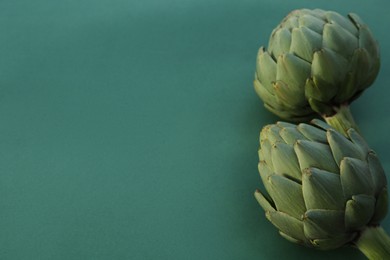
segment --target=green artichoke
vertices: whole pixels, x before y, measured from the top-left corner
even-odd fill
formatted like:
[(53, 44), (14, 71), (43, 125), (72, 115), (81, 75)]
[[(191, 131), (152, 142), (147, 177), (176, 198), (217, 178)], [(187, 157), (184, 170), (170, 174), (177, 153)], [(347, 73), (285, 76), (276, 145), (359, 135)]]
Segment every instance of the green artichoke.
[(373, 83), (379, 71), (380, 66), (379, 47), (370, 30), (356, 14), (350, 14), (346, 17), (331, 11), (302, 9), (291, 12), (272, 32), (267, 50), (262, 46), (258, 52), (254, 86), (257, 93), (264, 102), (267, 109), (284, 119), (297, 122), (303, 122), (314, 118), (317, 113), (326, 118), (331, 117), (338, 113), (340, 109), (347, 114), (341, 120), (350, 120), (352, 124), (346, 124), (344, 131), (355, 124), (344, 107), (354, 100), (368, 87)]
[[(282, 122), (264, 127), (260, 134), (259, 165), (259, 172), (265, 188), (269, 196), (257, 189), (255, 196), (259, 203), (265, 211), (268, 219), (279, 231), (283, 237), (293, 242), (320, 249), (332, 249), (345, 245), (354, 244), (363, 250), (367, 243), (362, 238), (372, 242), (372, 236), (368, 232), (375, 228), (375, 233), (381, 232), (376, 228), (387, 213), (387, 183), (384, 171), (374, 151), (370, 149), (364, 139), (352, 128), (347, 131), (348, 136), (344, 136), (324, 122), (316, 119), (310, 125), (302, 123), (298, 125)], [(374, 250), (390, 258), (390, 248), (384, 246)], [(385, 234), (385, 243), (390, 242)], [(372, 247), (368, 251), (373, 252)]]

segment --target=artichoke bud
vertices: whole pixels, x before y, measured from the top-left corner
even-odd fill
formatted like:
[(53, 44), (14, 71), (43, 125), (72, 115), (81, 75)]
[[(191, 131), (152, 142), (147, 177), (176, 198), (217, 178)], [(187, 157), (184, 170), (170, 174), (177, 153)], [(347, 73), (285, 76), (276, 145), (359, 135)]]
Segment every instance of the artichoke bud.
[(267, 50), (261, 46), (256, 64), (256, 73), (254, 83), (256, 91), (265, 104), (267, 109), (279, 116), (290, 121), (306, 121), (313, 118), (318, 114), (329, 117), (336, 113), (339, 106), (348, 104), (358, 97), (361, 93), (373, 83), (379, 71), (380, 66), (379, 47), (370, 30), (356, 14), (350, 14), (346, 17), (331, 11), (301, 9), (292, 12), (272, 31)]
[(266, 213), (266, 217), (279, 231), (282, 236), (290, 241), (319, 249), (331, 249), (352, 243), (362, 230), (368, 226), (377, 226), (386, 215), (387, 211), (387, 186), (386, 175), (376, 154), (368, 146), (364, 139), (353, 129), (349, 129), (346, 136), (341, 134), (321, 120), (313, 120), (311, 124), (302, 123), (298, 125), (282, 122), (264, 127), (260, 133), (259, 170), (267, 194), (257, 190), (254, 195)]

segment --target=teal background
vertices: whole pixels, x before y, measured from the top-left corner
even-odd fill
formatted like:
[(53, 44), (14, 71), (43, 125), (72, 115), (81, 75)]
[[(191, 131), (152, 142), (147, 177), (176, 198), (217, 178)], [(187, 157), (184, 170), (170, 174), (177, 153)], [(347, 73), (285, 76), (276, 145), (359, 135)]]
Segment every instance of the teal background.
[[(370, 144), (378, 153), (388, 174), (390, 170), (388, 130), (390, 126), (388, 100), (390, 75), (389, 1), (353, 1), (243, 0), (239, 1), (215, 0), (62, 0), (1, 0), (0, 6), (0, 259), (248, 259), (366, 259), (357, 250), (345, 248), (329, 252), (323, 252), (296, 246), (282, 239), (265, 217), (253, 196), (253, 191), (261, 185), (257, 170), (258, 133), (263, 126), (278, 120), (263, 108), (252, 87), (256, 53), (260, 46), (267, 43), (270, 32), (289, 11), (302, 7), (330, 9), (343, 13), (356, 12), (368, 23), (382, 47), (382, 67), (376, 83), (351, 106), (362, 131)], [(382, 225), (390, 232), (390, 219), (386, 218)]]

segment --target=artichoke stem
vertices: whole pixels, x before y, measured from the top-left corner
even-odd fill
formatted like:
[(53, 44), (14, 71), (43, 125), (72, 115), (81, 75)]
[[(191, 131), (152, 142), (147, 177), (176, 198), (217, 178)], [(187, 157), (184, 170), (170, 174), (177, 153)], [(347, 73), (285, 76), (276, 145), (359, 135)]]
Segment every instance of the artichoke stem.
[(350, 109), (349, 105), (341, 105), (340, 107), (336, 108), (335, 109), (336, 113), (334, 115), (330, 116), (323, 116), (323, 117), (327, 123), (338, 131), (346, 136), (347, 136), (347, 133), (348, 129), (352, 128), (356, 130), (358, 132), (360, 132), (356, 123), (355, 122), (351, 112)]
[(369, 259), (375, 260), (384, 259), (390, 259), (390, 238), (382, 227), (378, 226), (374, 227), (368, 227), (364, 230), (362, 232), (360, 236), (356, 242), (355, 241), (355, 246)]

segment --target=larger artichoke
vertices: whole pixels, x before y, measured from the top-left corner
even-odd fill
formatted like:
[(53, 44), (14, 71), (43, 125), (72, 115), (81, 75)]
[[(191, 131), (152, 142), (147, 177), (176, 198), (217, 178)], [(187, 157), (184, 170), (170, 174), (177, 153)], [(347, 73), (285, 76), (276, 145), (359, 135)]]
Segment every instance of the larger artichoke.
[[(278, 228), (282, 236), (293, 242), (320, 249), (331, 249), (350, 244), (358, 245), (362, 249), (366, 243), (362, 238), (366, 238), (371, 230), (375, 229), (375, 233), (380, 233), (376, 228), (387, 213), (387, 185), (385, 173), (374, 151), (370, 149), (362, 137), (353, 129), (348, 130), (347, 137), (341, 134), (325, 123), (319, 120), (313, 120), (314, 125), (302, 124), (296, 125), (282, 122), (264, 127), (260, 134), (259, 165), (259, 171), (266, 190), (269, 196), (257, 190), (255, 196), (266, 213), (267, 218)], [(390, 248), (383, 246), (379, 250), (370, 248), (369, 252), (376, 251), (381, 257), (386, 256), (390, 258)], [(384, 242), (373, 243), (379, 245)]]
[(284, 119), (291, 121), (302, 122), (314, 118), (316, 113), (328, 118), (338, 113), (341, 107), (344, 116), (340, 120), (350, 120), (351, 124), (346, 124), (344, 131), (354, 124), (346, 106), (356, 98), (368, 87), (374, 82), (380, 67), (379, 50), (378, 45), (370, 30), (356, 14), (350, 14), (346, 17), (331, 11), (301, 9), (291, 12), (272, 32), (267, 50), (262, 46), (258, 52), (256, 73), (254, 82), (255, 90), (264, 102), (267, 109)]

